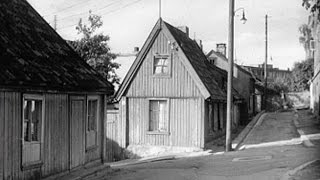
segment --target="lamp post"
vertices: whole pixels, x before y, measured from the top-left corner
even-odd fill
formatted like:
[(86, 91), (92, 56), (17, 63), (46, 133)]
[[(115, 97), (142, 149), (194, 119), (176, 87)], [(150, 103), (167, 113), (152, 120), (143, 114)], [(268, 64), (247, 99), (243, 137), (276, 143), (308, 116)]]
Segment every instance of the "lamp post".
[(237, 11), (242, 9), (243, 11), (242, 17), (240, 21), (244, 24), (247, 20), (245, 16), (244, 8), (239, 8), (236, 10), (234, 10), (235, 2), (235, 0), (229, 0), (229, 23), (228, 44), (228, 51), (229, 69), (228, 74), (227, 95), (227, 113), (226, 134), (226, 152), (230, 151), (232, 150), (231, 141), (231, 126), (233, 110), (232, 105), (233, 107), (233, 98), (232, 94), (233, 82), (233, 76), (234, 56), (234, 18), (235, 14)]

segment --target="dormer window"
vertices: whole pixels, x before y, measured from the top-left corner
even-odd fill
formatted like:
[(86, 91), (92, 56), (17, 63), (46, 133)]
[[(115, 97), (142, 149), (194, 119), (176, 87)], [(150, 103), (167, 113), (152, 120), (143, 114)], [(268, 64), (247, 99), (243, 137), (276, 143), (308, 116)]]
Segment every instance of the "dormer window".
[(157, 76), (169, 76), (170, 74), (170, 60), (169, 55), (158, 55), (158, 54), (154, 56), (153, 69), (153, 74)]

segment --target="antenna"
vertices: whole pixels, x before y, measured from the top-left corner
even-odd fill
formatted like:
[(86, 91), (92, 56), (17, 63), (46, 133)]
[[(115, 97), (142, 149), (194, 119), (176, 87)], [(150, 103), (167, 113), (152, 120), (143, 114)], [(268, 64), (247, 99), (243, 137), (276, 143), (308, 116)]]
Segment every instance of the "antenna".
[(161, 0), (159, 0), (159, 18), (161, 18)]
[(57, 30), (57, 15), (54, 15), (54, 30)]

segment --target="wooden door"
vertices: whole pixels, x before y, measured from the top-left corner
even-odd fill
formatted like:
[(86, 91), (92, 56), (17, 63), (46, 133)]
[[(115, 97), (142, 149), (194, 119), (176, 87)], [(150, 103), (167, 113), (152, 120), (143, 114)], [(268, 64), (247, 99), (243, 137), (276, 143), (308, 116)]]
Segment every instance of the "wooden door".
[(72, 169), (84, 164), (85, 160), (85, 127), (84, 129), (85, 121), (85, 98), (83, 97), (71, 97), (70, 106), (71, 115), (70, 120), (70, 130), (71, 134), (70, 141), (71, 145), (70, 150), (70, 169)]

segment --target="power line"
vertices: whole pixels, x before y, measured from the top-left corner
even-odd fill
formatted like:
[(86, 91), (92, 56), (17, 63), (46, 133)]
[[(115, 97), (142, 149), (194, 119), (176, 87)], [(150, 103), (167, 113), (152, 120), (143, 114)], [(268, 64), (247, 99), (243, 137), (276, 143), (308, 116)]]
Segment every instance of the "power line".
[[(59, 19), (59, 21), (60, 21), (74, 17), (77, 17), (81, 15), (87, 14), (89, 12), (82, 12), (80, 13), (74, 14), (69, 16), (65, 16), (65, 17)], [(100, 11), (110, 6), (112, 6), (112, 5), (122, 1), (124, 0), (118, 0), (116, 1), (115, 1), (104, 6), (101, 8), (91, 10), (94, 11)]]
[[(133, 2), (132, 2), (121, 7), (117, 9), (112, 10), (101, 14), (97, 14), (100, 15), (104, 15), (112, 13), (120, 10), (135, 4), (143, 0), (137, 0)], [(74, 24), (68, 26), (65, 26), (61, 28), (58, 28), (58, 30), (64, 29), (74, 26), (76, 26), (78, 23)], [(123, 0), (119, 0), (121, 1)]]
[(53, 13), (42, 16), (45, 17), (56, 14), (57, 13), (61, 12), (76, 6), (87, 3), (92, 0), (85, 0), (85, 1), (71, 5), (62, 9), (59, 10)]

